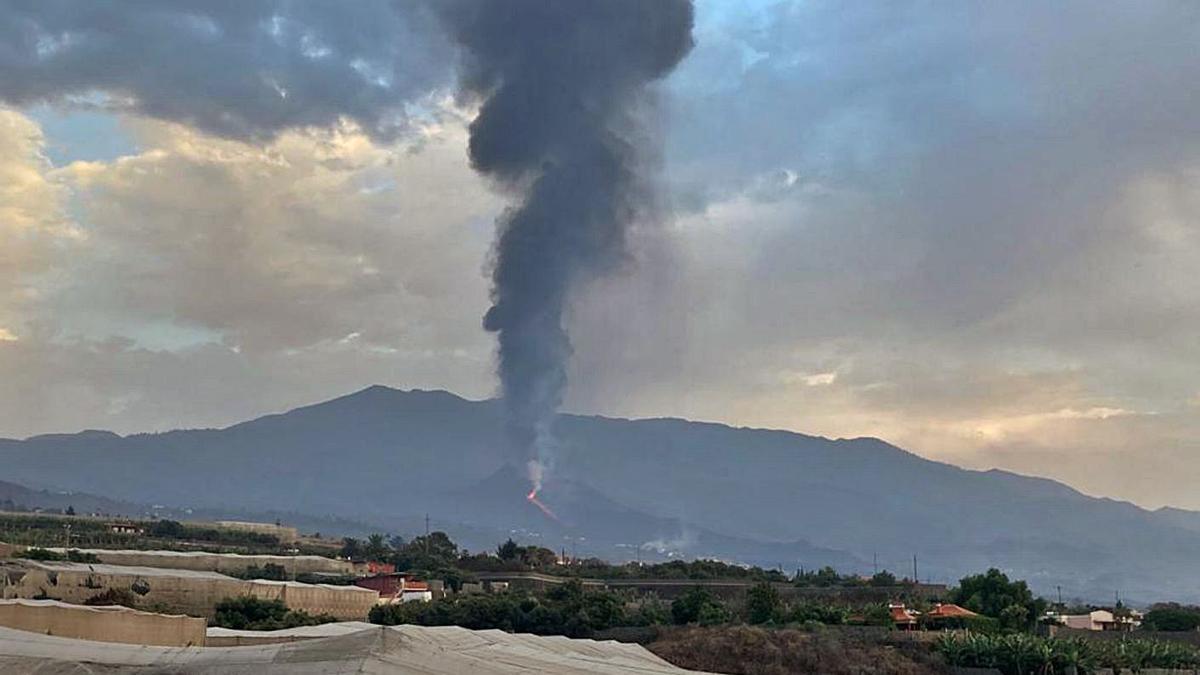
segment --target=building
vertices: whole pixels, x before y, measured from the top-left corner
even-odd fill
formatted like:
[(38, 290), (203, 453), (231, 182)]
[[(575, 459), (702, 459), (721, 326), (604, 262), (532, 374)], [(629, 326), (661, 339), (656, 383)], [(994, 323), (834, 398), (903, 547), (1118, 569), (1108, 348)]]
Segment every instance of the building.
[(108, 525), (111, 532), (116, 534), (133, 535), (135, 536), (144, 534), (144, 528), (140, 525), (136, 523), (128, 521), (120, 521), (116, 522), (110, 522)]
[(62, 562), (16, 561), (0, 566), (0, 588), (4, 599), (47, 598), (80, 605), (108, 593), (129, 594), (143, 604), (193, 616), (213, 617), (218, 602), (228, 598), (251, 596), (266, 600), (279, 599), (292, 609), (315, 614), (329, 614), (340, 620), (363, 620), (378, 600), (378, 594), (360, 587), (263, 580), (243, 580), (208, 571)]
[(915, 629), (918, 623), (919, 613), (914, 610), (907, 608), (903, 603), (889, 603), (888, 607), (893, 623), (897, 629), (906, 630), (910, 630)]
[(970, 622), (979, 619), (980, 615), (958, 605), (950, 603), (936, 603), (933, 608), (921, 616), (922, 623), (926, 628), (937, 629), (962, 628), (968, 626)]
[(1142, 615), (1135, 610), (1128, 610), (1120, 616), (1115, 615), (1112, 611), (1105, 609), (1097, 609), (1085, 614), (1068, 615), (1051, 613), (1046, 616), (1064, 627), (1080, 630), (1099, 631), (1130, 631), (1140, 625)]
[(981, 615), (952, 603), (936, 603), (933, 609), (923, 615), (927, 619), (970, 619), (977, 618)]
[(354, 585), (377, 592), (379, 604), (394, 604), (402, 602), (419, 601), (429, 601), (433, 599), (434, 595), (430, 584), (413, 579), (405, 573), (392, 573), (356, 579)]

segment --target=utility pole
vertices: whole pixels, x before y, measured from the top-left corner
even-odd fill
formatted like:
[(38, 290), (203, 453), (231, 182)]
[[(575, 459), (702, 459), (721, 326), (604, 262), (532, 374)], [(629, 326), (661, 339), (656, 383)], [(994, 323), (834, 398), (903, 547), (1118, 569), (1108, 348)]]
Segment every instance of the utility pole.
[(1061, 609), (1063, 604), (1062, 597), (1061, 589), (1061, 585), (1056, 585), (1058, 604)]
[(918, 579), (917, 564), (917, 556), (915, 553), (913, 556), (913, 580), (914, 584), (919, 583)]

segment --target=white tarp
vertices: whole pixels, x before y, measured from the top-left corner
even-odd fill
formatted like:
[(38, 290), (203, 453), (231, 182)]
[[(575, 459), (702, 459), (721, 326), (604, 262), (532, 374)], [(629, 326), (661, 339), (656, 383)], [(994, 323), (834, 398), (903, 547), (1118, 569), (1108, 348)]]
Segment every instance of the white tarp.
[(638, 645), (507, 633), (500, 631), (473, 631), (456, 627), (373, 627), (346, 635), (268, 645), (233, 647), (179, 648), (152, 647), (81, 641), (0, 628), (0, 672), (51, 675), (86, 673), (154, 675), (347, 675), (444, 675), (541, 673), (572, 674), (640, 673), (646, 675), (677, 675), (689, 672), (670, 665)]

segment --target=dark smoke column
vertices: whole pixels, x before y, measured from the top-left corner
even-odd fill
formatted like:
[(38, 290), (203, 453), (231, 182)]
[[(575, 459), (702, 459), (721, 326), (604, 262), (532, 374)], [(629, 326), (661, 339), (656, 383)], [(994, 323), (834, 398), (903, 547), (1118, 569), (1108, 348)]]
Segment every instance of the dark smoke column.
[(639, 121), (650, 96), (648, 85), (667, 74), (691, 50), (693, 13), (690, 0), (468, 0), (436, 5), (466, 56), (460, 84), (464, 93), (480, 101), (479, 114), (470, 127), (470, 156), (473, 167), (519, 197), (519, 202), (498, 219), (491, 308), (483, 319), (486, 330), (498, 332), (500, 377), (508, 414), (509, 440), (514, 458), (528, 463), (536, 493), (552, 444), (550, 426), (564, 394), (571, 344), (563, 325), (563, 309), (573, 286), (615, 268), (627, 255), (627, 231), (647, 203), (650, 187), (638, 177), (648, 136)]

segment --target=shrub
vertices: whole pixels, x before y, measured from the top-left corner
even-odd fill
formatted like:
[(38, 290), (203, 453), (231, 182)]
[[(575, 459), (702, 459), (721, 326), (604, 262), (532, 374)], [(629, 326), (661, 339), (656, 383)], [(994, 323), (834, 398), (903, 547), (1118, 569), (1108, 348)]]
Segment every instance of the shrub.
[(337, 619), (327, 614), (311, 615), (302, 611), (289, 609), (281, 599), (265, 600), (250, 596), (241, 596), (236, 598), (226, 598), (216, 605), (216, 612), (212, 625), (232, 629), (255, 630), (274, 630), (333, 622)]
[(747, 591), (746, 610), (747, 621), (752, 624), (761, 624), (769, 622), (776, 618), (777, 613), (782, 609), (782, 602), (778, 591), (767, 582), (760, 582)]
[(26, 549), (19, 554), (19, 557), (31, 560), (44, 561), (61, 561), (65, 559), (63, 555), (47, 549), (33, 547)]
[(678, 624), (700, 623), (702, 615), (710, 625), (720, 615), (728, 615), (724, 607), (710, 592), (703, 588), (697, 587), (690, 590), (672, 602), (671, 609), (673, 621)]
[(90, 606), (121, 606), (133, 608), (138, 608), (138, 604), (136, 596), (128, 590), (117, 588), (111, 588), (84, 600), (83, 604)]

